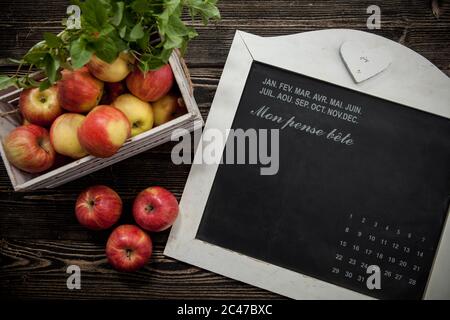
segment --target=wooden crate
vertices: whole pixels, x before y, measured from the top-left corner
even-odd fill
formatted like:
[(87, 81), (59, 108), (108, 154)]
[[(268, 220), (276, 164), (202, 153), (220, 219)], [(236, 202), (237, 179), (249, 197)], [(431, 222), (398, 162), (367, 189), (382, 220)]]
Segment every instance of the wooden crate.
[[(169, 61), (173, 71), (175, 79), (187, 107), (188, 113), (173, 120), (134, 137), (129, 139), (114, 156), (107, 158), (97, 158), (90, 155), (43, 174), (30, 174), (22, 171), (14, 167), (7, 159), (3, 147), (3, 141), (7, 134), (16, 127), (21, 125), (22, 121), (21, 116), (17, 114), (7, 116), (0, 119), (0, 150), (5, 166), (13, 187), (17, 191), (25, 191), (56, 187), (65, 183), (86, 175), (120, 161), (164, 143), (170, 141), (172, 132), (176, 129), (183, 128), (191, 131), (203, 125), (203, 121), (193, 95), (192, 84), (182, 61), (178, 54), (174, 52)], [(10, 88), (0, 92), (0, 112), (6, 112), (17, 108), (21, 89)]]

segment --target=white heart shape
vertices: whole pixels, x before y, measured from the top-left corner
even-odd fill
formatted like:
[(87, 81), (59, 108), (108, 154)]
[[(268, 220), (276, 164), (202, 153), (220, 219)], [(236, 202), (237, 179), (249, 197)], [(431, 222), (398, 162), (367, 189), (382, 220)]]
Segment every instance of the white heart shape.
[(369, 49), (364, 47), (361, 43), (353, 41), (346, 41), (341, 45), (340, 52), (342, 58), (347, 68), (357, 83), (364, 81), (384, 71), (392, 62), (391, 56), (385, 47), (378, 47)]

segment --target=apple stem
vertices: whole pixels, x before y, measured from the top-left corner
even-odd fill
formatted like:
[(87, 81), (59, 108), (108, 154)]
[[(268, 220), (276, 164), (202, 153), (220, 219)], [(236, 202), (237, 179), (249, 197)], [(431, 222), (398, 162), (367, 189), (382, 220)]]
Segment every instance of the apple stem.
[(131, 259), (132, 250), (130, 249), (125, 249), (127, 258), (130, 259)]
[(146, 211), (149, 213), (151, 213), (153, 211), (154, 207), (151, 205), (147, 205), (146, 207)]

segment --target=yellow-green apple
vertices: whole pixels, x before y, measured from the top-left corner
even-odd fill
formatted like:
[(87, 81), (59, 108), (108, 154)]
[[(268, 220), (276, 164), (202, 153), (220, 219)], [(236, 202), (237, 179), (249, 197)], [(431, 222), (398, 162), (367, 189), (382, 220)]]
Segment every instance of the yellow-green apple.
[(63, 112), (58, 99), (58, 91), (57, 86), (53, 86), (41, 92), (39, 88), (32, 88), (23, 90), (20, 95), (19, 104), (20, 111), (24, 119), (30, 123), (42, 126), (50, 126), (53, 121)]
[(80, 224), (92, 230), (101, 230), (108, 229), (118, 221), (122, 212), (122, 201), (119, 195), (112, 189), (106, 186), (100, 185), (87, 188), (79, 195), (76, 202), (75, 211), (76, 217)]
[(128, 272), (136, 271), (146, 265), (150, 259), (152, 252), (152, 242), (149, 236), (141, 229), (134, 225), (121, 225), (114, 230), (108, 239), (106, 246), (106, 254), (109, 262), (116, 270)]
[(91, 75), (87, 67), (85, 66), (77, 70), (72, 71), (66, 70), (62, 70), (62, 78), (58, 85), (58, 96), (61, 107), (71, 112), (80, 113), (84, 113), (88, 112), (98, 104), (102, 96), (104, 83)]
[(127, 86), (131, 93), (142, 100), (152, 102), (157, 100), (167, 94), (173, 86), (174, 78), (172, 70), (169, 64), (167, 64), (156, 70), (150, 71), (144, 73), (135, 66), (135, 68), (126, 79)]
[(74, 159), (78, 159), (83, 157), (87, 155), (87, 152), (81, 145), (78, 138), (78, 129), (84, 121), (86, 117), (82, 114), (70, 113), (65, 113), (57, 118), (53, 123), (50, 129), (50, 138), (53, 146), (56, 152)]
[(130, 94), (125, 94), (118, 97), (114, 102), (112, 106), (118, 109), (124, 113), (128, 119), (130, 123), (131, 127), (131, 137), (135, 136), (152, 128), (153, 124), (153, 113), (151, 105), (147, 102), (143, 101), (136, 97)]
[(127, 54), (120, 54), (114, 62), (108, 63), (102, 60), (94, 55), (91, 59), (87, 66), (89, 70), (96, 78), (106, 82), (118, 82), (123, 80), (127, 77), (131, 70), (129, 65), (130, 61)]
[(126, 93), (126, 85), (124, 82), (120, 82), (110, 83), (106, 82), (104, 86), (104, 91), (100, 104), (104, 105), (108, 105), (112, 104), (115, 100), (115, 99), (121, 95)]
[(154, 116), (154, 122), (155, 126), (161, 125), (178, 117), (188, 112), (187, 111), (185, 104), (182, 98), (176, 96), (171, 94), (170, 94), (163, 97), (157, 101), (152, 104)]
[(17, 168), (30, 173), (39, 173), (45, 171), (51, 167), (55, 160), (55, 151), (51, 144), (48, 131), (44, 128), (36, 125), (32, 124), (18, 127), (11, 131), (4, 141), (4, 148), (7, 159)]
[(179, 211), (178, 203), (174, 195), (166, 189), (162, 187), (149, 187), (138, 194), (133, 205), (133, 215), (135, 220), (139, 226), (148, 231), (155, 232), (166, 230), (168, 228), (174, 223)]
[(104, 158), (114, 155), (130, 136), (131, 132), (130, 124), (124, 113), (116, 108), (106, 105), (102, 105), (94, 108), (86, 117), (82, 124), (78, 129), (78, 138), (82, 147), (91, 155)]

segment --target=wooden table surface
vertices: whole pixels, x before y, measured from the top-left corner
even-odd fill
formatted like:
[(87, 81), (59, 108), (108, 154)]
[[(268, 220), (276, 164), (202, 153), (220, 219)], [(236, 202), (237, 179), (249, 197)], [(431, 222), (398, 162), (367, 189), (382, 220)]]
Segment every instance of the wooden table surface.
[[(191, 166), (172, 164), (170, 154), (173, 144), (169, 143), (52, 190), (21, 193), (13, 192), (3, 164), (0, 164), (0, 298), (25, 298), (90, 299), (113, 298), (138, 299), (161, 298), (239, 298), (268, 299), (281, 297), (266, 291), (164, 257), (162, 253), (169, 232), (152, 235), (155, 247), (152, 262), (141, 271), (129, 274), (119, 273), (113, 270), (106, 261), (104, 249), (109, 232), (90, 232), (79, 226), (74, 215), (74, 204), (79, 191), (93, 184), (104, 184), (114, 187), (124, 199), (125, 207), (123, 222), (131, 221), (130, 207), (137, 192), (151, 185), (163, 185), (180, 198)], [(223, 18), (220, 23), (206, 27), (198, 25), (200, 35), (190, 46), (186, 59), (195, 87), (195, 96), (205, 120), (236, 28), (266, 37), (330, 28), (346, 28), (366, 30), (366, 8), (372, 4), (380, 5), (382, 12), (382, 28), (373, 32), (405, 45), (423, 55), (450, 76), (450, 4), (440, 3), (439, 19), (433, 14), (431, 0), (403, 1), (399, 0), (385, 1), (330, 1), (222, 0), (219, 4)], [(58, 32), (68, 4), (65, 0), (8, 0), (0, 3), (0, 73), (12, 72), (16, 69), (7, 63), (6, 57), (18, 58), (41, 37), (44, 31)], [(66, 267), (73, 264), (81, 266), (81, 290), (68, 290), (66, 286)]]

